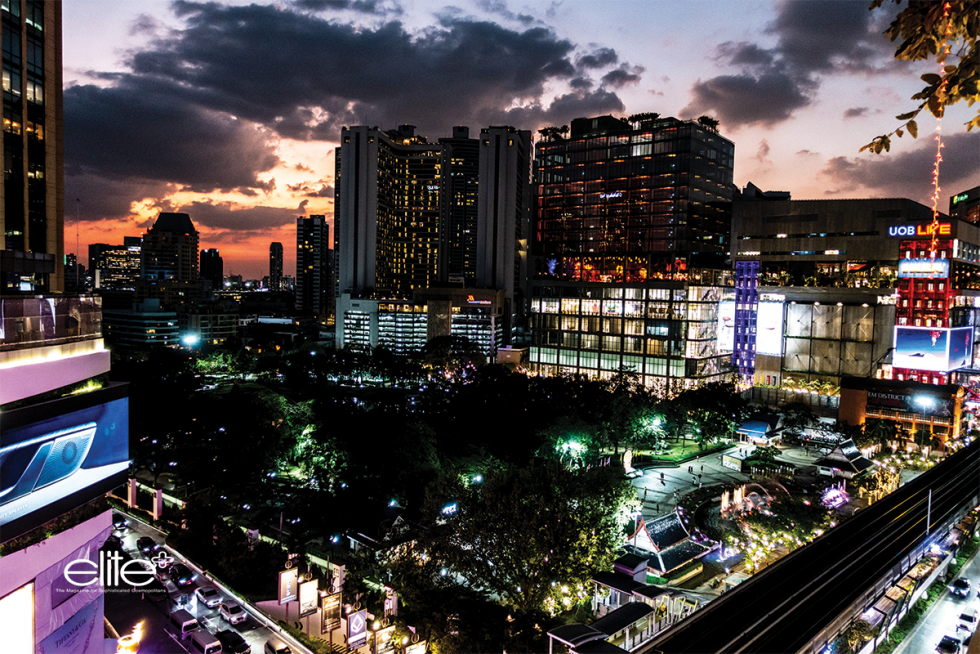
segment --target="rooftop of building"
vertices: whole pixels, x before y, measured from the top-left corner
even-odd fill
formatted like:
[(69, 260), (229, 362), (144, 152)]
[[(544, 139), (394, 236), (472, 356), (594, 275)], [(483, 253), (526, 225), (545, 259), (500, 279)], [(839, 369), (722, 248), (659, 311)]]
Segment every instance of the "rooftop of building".
[(161, 212), (157, 220), (150, 229), (150, 232), (168, 232), (176, 234), (198, 234), (188, 213), (183, 213)]

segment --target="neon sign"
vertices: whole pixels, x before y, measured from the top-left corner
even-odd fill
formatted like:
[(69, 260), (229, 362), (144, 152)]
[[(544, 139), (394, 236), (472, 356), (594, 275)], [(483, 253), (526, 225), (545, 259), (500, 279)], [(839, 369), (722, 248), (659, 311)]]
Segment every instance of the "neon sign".
[(615, 192), (601, 193), (599, 195), (600, 199), (604, 199), (619, 198), (623, 197), (623, 193), (620, 191), (613, 191)]
[(938, 235), (943, 236), (947, 236), (951, 235), (951, 224), (947, 223), (940, 223), (936, 224), (910, 225), (890, 226), (888, 232), (891, 237), (902, 236), (933, 236)]
[(969, 195), (968, 193), (962, 193), (964, 194), (956, 195), (952, 200), (952, 204), (957, 204), (962, 201), (964, 201), (968, 199)]
[(492, 304), (492, 300), (479, 300), (475, 299), (474, 295), (470, 294), (467, 297), (467, 303), (470, 304), (484, 305), (488, 305)]

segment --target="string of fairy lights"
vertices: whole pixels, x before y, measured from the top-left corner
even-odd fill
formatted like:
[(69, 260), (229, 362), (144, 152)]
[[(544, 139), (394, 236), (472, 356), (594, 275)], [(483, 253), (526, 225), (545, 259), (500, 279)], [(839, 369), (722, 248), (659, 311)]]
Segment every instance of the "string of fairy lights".
[(932, 216), (930, 258), (935, 259), (938, 251), (939, 215), (938, 206), (941, 189), (939, 183), (939, 172), (942, 159), (942, 152), (943, 144), (941, 131), (945, 105), (946, 88), (948, 81), (945, 77), (945, 62), (952, 49), (950, 38), (952, 31), (952, 21), (950, 17), (950, 3), (945, 1), (943, 17), (946, 26), (940, 55), (938, 59), (942, 81), (937, 93), (938, 101), (938, 120), (936, 130), (936, 137), (937, 147), (933, 172)]

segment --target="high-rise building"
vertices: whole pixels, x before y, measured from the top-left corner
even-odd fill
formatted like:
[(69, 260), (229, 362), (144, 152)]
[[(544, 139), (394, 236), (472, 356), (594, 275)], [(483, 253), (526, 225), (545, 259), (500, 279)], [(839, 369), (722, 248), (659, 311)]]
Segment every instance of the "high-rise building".
[(360, 126), (343, 129), (336, 177), (335, 220), (339, 294), (359, 295), (369, 291), (381, 297), (408, 298), (415, 289), (426, 288), (437, 280), (440, 212), (441, 148), (416, 135), (414, 126), (402, 125), (396, 130), (386, 131)]
[(504, 324), (505, 342), (509, 343), (513, 327), (525, 314), (525, 282), (527, 278), (527, 242), (529, 231), (531, 135), (529, 131), (517, 130), (511, 127), (489, 127), (481, 130), (479, 157), (479, 192), (476, 249), (476, 287), (504, 290)]
[(535, 149), (534, 259), (530, 301), (532, 341), (530, 366), (546, 373), (572, 372), (607, 378), (622, 367), (634, 370), (646, 384), (673, 388), (726, 378), (731, 372), (730, 355), (719, 350), (716, 339), (717, 309), (723, 286), (730, 285), (731, 272), (726, 263), (733, 184), (734, 144), (709, 125), (649, 114), (632, 123), (608, 116), (572, 120), (570, 135), (552, 134)]
[(295, 305), (298, 311), (315, 315), (324, 320), (326, 319), (326, 296), (328, 292), (328, 263), (329, 227), (323, 214), (297, 218), (297, 243)]
[(440, 281), (463, 282), (470, 286), (476, 283), (478, 202), (480, 159), (480, 140), (469, 137), (469, 129), (464, 126), (455, 126), (452, 138), (438, 139), (441, 149), (441, 178), (440, 207), (442, 222), (440, 229), (438, 270)]
[(124, 245), (93, 244), (89, 246), (89, 264), (92, 269), (94, 288), (104, 290), (134, 290), (140, 278), (142, 237), (124, 237)]
[(274, 242), (270, 244), (269, 290), (278, 291), (282, 290), (283, 262), (283, 248), (282, 243)]
[(200, 278), (211, 281), (211, 288), (217, 290), (222, 289), (223, 279), (223, 261), (217, 249), (203, 249), (200, 253)]
[(199, 236), (188, 214), (162, 212), (154, 224), (143, 237), (141, 252), (141, 281), (137, 288), (137, 299), (159, 298), (166, 308), (182, 304), (198, 291), (198, 246)]
[[(371, 334), (370, 346), (386, 341), (385, 330), (374, 322), (386, 309), (366, 310), (370, 302), (418, 300), (420, 291), (448, 284), (503, 292), (503, 301), (474, 300), (464, 313), (477, 312), (485, 321), (491, 347), (510, 341), (512, 327), (524, 304), (522, 289), (525, 276), (531, 134), (511, 127), (493, 127), (482, 130), (479, 139), (470, 139), (468, 127), (453, 127), (453, 136), (430, 145), (411, 125), (388, 131), (361, 127), (344, 128), (337, 158), (336, 231), (338, 344), (344, 345), (347, 334)], [(441, 327), (432, 333), (449, 332)], [(455, 311), (460, 321), (464, 312)], [(366, 319), (372, 327), (362, 327)]]
[(4, 180), (0, 188), (0, 230), (4, 236), (0, 244), (0, 290), (4, 293), (39, 293), (63, 291), (64, 219), (62, 109), (62, 32), (61, 3), (48, 0), (5, 0), (2, 4), (3, 128), (2, 132)]
[(172, 280), (185, 282), (196, 281), (198, 277), (198, 233), (187, 213), (163, 213), (159, 215), (157, 220), (142, 239), (141, 274), (142, 279), (150, 281), (167, 281)]
[(980, 224), (980, 185), (954, 195), (950, 197), (949, 206), (949, 215), (954, 218), (975, 224)]

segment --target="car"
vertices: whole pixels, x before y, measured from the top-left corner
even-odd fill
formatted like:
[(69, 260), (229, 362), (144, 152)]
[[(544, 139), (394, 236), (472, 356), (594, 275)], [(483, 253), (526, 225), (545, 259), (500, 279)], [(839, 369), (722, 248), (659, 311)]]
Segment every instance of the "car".
[(971, 612), (965, 612), (961, 614), (958, 619), (957, 630), (966, 630), (967, 634), (972, 634), (976, 629), (978, 622), (978, 618), (980, 618), (980, 612), (975, 610)]
[(177, 563), (170, 567), (170, 579), (178, 586), (186, 586), (191, 584), (196, 580), (197, 576), (186, 566), (183, 564)]
[(113, 528), (116, 530), (121, 530), (125, 529), (129, 526), (129, 522), (128, 517), (123, 514), (119, 513), (113, 513), (112, 518)]
[(137, 549), (145, 555), (155, 552), (161, 549), (162, 546), (151, 538), (147, 537), (141, 537), (137, 539), (136, 544)]
[(214, 588), (202, 586), (196, 589), (195, 594), (201, 602), (203, 602), (209, 609), (219, 605), (221, 603), (222, 597)]
[(106, 551), (123, 551), (123, 541), (119, 536), (114, 534), (110, 534), (107, 538), (103, 546)]
[(960, 641), (954, 637), (946, 635), (941, 640), (935, 650), (940, 654), (960, 654)]
[(219, 606), (219, 615), (233, 625), (246, 621), (248, 617), (247, 613), (239, 603), (231, 601), (221, 602)]
[(231, 654), (251, 654), (250, 645), (246, 642), (242, 636), (235, 631), (230, 629), (216, 631), (215, 636), (221, 643), (223, 653), (227, 652)]
[(953, 582), (948, 587), (951, 593), (965, 598), (969, 595), (971, 587), (971, 582), (963, 576)]

